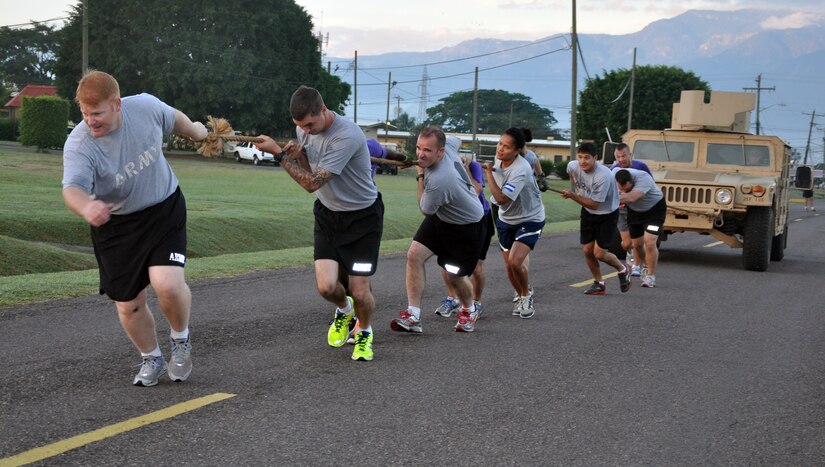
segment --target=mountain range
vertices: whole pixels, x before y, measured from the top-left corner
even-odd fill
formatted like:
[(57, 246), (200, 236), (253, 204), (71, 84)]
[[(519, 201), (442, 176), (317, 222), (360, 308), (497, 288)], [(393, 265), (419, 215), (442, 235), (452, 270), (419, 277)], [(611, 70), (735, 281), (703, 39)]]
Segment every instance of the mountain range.
[[(744, 9), (733, 11), (691, 10), (672, 18), (655, 21), (638, 32), (620, 35), (600, 34), (578, 34), (581, 55), (578, 61), (578, 91), (582, 90), (588, 77), (604, 76), (605, 71), (632, 68), (634, 47), (637, 65), (669, 65), (690, 71), (710, 84), (712, 90), (735, 91), (757, 87), (757, 76), (761, 75), (760, 120), (763, 133), (777, 134), (804, 154), (813, 111), (817, 112), (812, 133), (811, 158), (821, 162), (825, 140), (825, 20), (791, 11)], [(493, 39), (474, 39), (431, 52), (402, 52), (358, 57), (357, 117), (360, 124), (383, 121), (386, 117), (388, 72), (396, 83), (390, 91), (390, 119), (400, 110), (419, 120), (424, 108), (432, 106), (452, 92), (473, 89), (475, 67), (479, 68), (478, 85), (479, 89), (498, 89), (525, 94), (535, 103), (553, 111), (560, 129), (569, 129), (572, 70), (568, 35), (554, 35), (532, 41), (512, 41)], [(337, 67), (336, 74), (352, 85), (355, 80), (354, 59), (326, 58)], [(428, 77), (426, 88), (427, 101), (422, 101), (425, 64)], [(353, 117), (357, 111), (352, 103), (345, 109), (348, 116)], [(557, 30), (569, 29), (558, 24)], [(788, 27), (789, 20), (793, 20), (794, 27)]]

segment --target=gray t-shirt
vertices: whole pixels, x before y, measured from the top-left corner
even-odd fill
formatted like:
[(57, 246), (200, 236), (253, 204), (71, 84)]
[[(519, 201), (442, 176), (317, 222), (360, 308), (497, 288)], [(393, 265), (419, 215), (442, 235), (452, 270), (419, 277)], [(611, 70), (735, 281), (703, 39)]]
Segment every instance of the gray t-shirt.
[(529, 163), (531, 168), (534, 172), (535, 174), (535, 166), (538, 161), (538, 156), (533, 151), (528, 149), (525, 152), (522, 156)]
[(588, 173), (582, 170), (579, 164), (578, 160), (571, 160), (567, 166), (567, 173), (571, 175), (574, 179), (578, 193), (582, 196), (600, 203), (597, 209), (584, 208), (590, 213), (596, 215), (610, 214), (618, 208), (619, 204), (618, 191), (614, 177), (610, 169), (599, 162), (596, 162), (595, 169)]
[[(516, 157), (510, 167), (502, 168), (500, 159), (495, 160), (493, 176), (501, 191), (510, 200), (499, 205), (498, 217), (504, 222), (512, 225), (516, 225), (526, 222), (541, 222), (545, 220), (545, 210), (541, 199), (541, 195), (535, 180), (533, 169), (523, 157)], [(495, 198), (491, 196), (490, 203), (497, 204)]]
[[(663, 198), (663, 194), (656, 184), (651, 175), (644, 171), (630, 168), (625, 168), (631, 175), (633, 183), (633, 190), (637, 190), (645, 194), (639, 199), (632, 203), (626, 203), (626, 206), (636, 212), (645, 212), (649, 210)], [(613, 169), (614, 173), (623, 169), (619, 167)]]
[(423, 213), (429, 215), (435, 214), (440, 220), (450, 224), (464, 225), (478, 222), (483, 216), (484, 212), (467, 173), (457, 154), (457, 151), (445, 150), (443, 158), (435, 165), (424, 169), (424, 190), (420, 202), (420, 208)]
[(377, 188), (371, 176), (371, 168), (369, 151), (364, 134), (356, 124), (334, 113), (335, 117), (329, 128), (316, 135), (307, 134), (299, 127), (295, 127), (298, 140), (306, 150), (308, 161), (313, 171), (323, 168), (336, 175), (315, 192), (321, 203), (330, 210), (338, 212), (353, 211), (369, 207), (376, 201), (378, 193)]
[(173, 131), (175, 120), (175, 110), (152, 95), (142, 94), (123, 98), (121, 107), (122, 123), (121, 127), (99, 138), (93, 137), (86, 123), (82, 122), (76, 126), (69, 136), (64, 146), (63, 161), (64, 167), (62, 184), (64, 189), (70, 187), (78, 188), (98, 200), (113, 204), (112, 214), (121, 215), (136, 212), (159, 203), (174, 193), (178, 186), (178, 181), (162, 152), (162, 138)]

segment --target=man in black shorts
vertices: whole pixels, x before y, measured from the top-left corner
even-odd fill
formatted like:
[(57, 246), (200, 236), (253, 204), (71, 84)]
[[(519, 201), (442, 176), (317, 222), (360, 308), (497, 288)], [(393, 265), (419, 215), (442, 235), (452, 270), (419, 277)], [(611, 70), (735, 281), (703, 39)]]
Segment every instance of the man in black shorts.
[[(474, 305), (480, 319), (483, 314), (483, 305), (481, 301), (486, 281), (484, 265), (491, 242), (495, 232), (495, 224), (491, 210), (490, 204), (487, 200), (484, 193), (484, 174), (481, 164), (472, 160), (472, 156), (460, 154), (461, 140), (454, 136), (446, 136), (445, 153), (451, 153), (460, 159), (465, 169), (482, 206), (484, 214), (482, 220), (484, 231), (480, 256), (476, 266), (470, 278), (473, 290), (473, 297)], [(461, 305), (456, 297), (458, 293), (451, 287), (447, 271), (441, 268), (441, 275), (448, 292), (447, 298), (443, 299), (435, 311), (436, 315), (449, 318), (453, 312), (460, 312)]]
[(634, 256), (640, 263), (645, 265), (641, 272), (642, 282), (642, 287), (649, 288), (657, 287), (655, 273), (657, 268), (658, 258), (657, 242), (662, 232), (667, 212), (666, 200), (652, 177), (644, 171), (628, 168), (615, 170), (615, 177), (619, 190), (619, 200), (627, 206), (628, 212), (628, 225), (634, 251)]
[(426, 284), (425, 262), (435, 254), (439, 265), (447, 272), (447, 278), (461, 305), (455, 330), (461, 332), (472, 332), (479, 313), (473, 303), (473, 291), (469, 276), (473, 273), (480, 255), (484, 237), (483, 209), (467, 173), (457, 154), (445, 153), (445, 134), (439, 127), (427, 127), (419, 135), (416, 147), (418, 162), (418, 196), (419, 206), (425, 218), (415, 235), (407, 254), (406, 281), (408, 305), (391, 324), (392, 330), (418, 333), (422, 332), (420, 317), (421, 298)]
[[(282, 148), (266, 135), (257, 146), (260, 150), (276, 154), (284, 170), (305, 190), (317, 196), (314, 207), (314, 255), (317, 288), (322, 297), (337, 306), (332, 323), (328, 330), (328, 345), (341, 348), (346, 342), (357, 317), (359, 323), (352, 359), (366, 361), (373, 360), (373, 333), (370, 320), (375, 305), (370, 286), (370, 278), (376, 270), (383, 223), (384, 208), (381, 197), (371, 176), (369, 152), (365, 136), (359, 127), (326, 107), (319, 91), (302, 85), (292, 95), (290, 109), (299, 143), (291, 141)], [(339, 273), (340, 267), (348, 276), (349, 296)]]
[(582, 143), (577, 149), (577, 160), (571, 161), (567, 167), (571, 183), (575, 190), (565, 190), (561, 196), (581, 204), (580, 239), (587, 265), (593, 277), (593, 283), (584, 293), (590, 295), (605, 295), (606, 285), (602, 279), (599, 262), (603, 262), (617, 270), (621, 292), (626, 292), (631, 288), (630, 271), (614, 254), (609, 251), (609, 247), (618, 235), (617, 227), (619, 200), (616, 184), (611, 171), (597, 160), (595, 144), (591, 143)]
[(814, 204), (814, 189), (808, 190), (802, 190), (802, 195), (804, 202), (804, 210), (806, 211), (810, 210), (811, 211), (816, 211)]
[(185, 381), (192, 371), (189, 325), (191, 294), (184, 277), (186, 254), (186, 204), (177, 179), (162, 152), (162, 136), (173, 132), (197, 141), (204, 139), (208, 134), (203, 124), (193, 122), (182, 113), (148, 94), (120, 98), (119, 84), (111, 75), (98, 71), (89, 71), (79, 82), (75, 97), (83, 115), (83, 122), (75, 127), (64, 146), (63, 198), (68, 208), (91, 225), (91, 235), (100, 275), (100, 291), (116, 302), (120, 323), (135, 346), (142, 353), (143, 363), (132, 384), (152, 387), (168, 367), (157, 341), (155, 321), (147, 305), (146, 286), (151, 284), (157, 296), (160, 307), (170, 325), (171, 355), (167, 373), (173, 381)]

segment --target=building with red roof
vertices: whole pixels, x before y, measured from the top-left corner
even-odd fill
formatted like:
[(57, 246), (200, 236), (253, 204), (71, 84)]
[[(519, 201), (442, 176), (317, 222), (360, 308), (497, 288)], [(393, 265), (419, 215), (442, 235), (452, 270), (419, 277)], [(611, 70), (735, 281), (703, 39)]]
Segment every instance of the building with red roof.
[(32, 84), (26, 86), (6, 103), (3, 107), (9, 111), (9, 117), (12, 121), (16, 120), (16, 114), (22, 105), (22, 97), (25, 96), (34, 97), (46, 95), (57, 96), (57, 89), (55, 86), (45, 85), (30, 85)]

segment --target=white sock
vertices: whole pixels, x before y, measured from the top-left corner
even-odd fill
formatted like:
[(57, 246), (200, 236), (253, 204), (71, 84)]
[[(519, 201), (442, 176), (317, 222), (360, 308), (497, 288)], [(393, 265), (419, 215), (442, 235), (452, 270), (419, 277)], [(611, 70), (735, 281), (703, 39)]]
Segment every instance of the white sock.
[(170, 337), (173, 339), (187, 339), (189, 336), (189, 329), (187, 326), (184, 330), (179, 332), (175, 330), (170, 328)]
[(420, 317), (420, 308), (418, 307), (414, 307), (410, 305), (409, 307), (408, 305), (408, 312), (413, 315), (416, 319), (419, 319)]
[(344, 314), (348, 314), (352, 312), (353, 310), (352, 306), (352, 302), (347, 298), (347, 304), (345, 308), (344, 309), (338, 308), (337, 309), (337, 313)]
[(371, 325), (366, 329), (361, 330), (362, 332), (366, 332), (371, 334), (372, 332), (372, 327)]
[(158, 344), (153, 351), (148, 352), (150, 353), (145, 353), (141, 352), (141, 355), (145, 357), (148, 356), (156, 357), (160, 357), (163, 355), (162, 354)]

